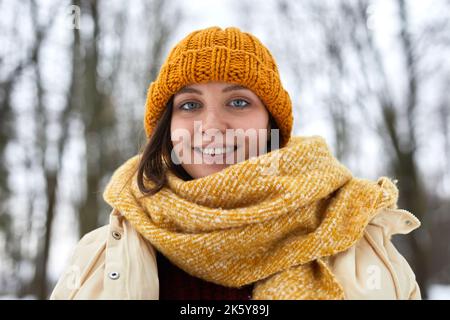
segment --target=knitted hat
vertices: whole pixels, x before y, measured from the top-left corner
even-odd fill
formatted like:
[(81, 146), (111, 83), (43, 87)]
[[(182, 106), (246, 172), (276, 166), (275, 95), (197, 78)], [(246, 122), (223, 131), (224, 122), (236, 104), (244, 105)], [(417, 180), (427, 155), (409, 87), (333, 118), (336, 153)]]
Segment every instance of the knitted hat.
[(147, 95), (144, 123), (147, 137), (150, 137), (171, 96), (183, 87), (195, 83), (203, 83), (211, 81), (221, 81), (239, 84), (253, 91), (262, 101), (275, 120), (280, 130), (280, 147), (284, 147), (290, 138), (293, 120), (291, 99), (281, 83), (277, 66), (269, 50), (254, 36), (235, 27), (228, 27), (223, 30), (219, 27), (214, 26), (192, 32), (179, 42), (170, 52), (167, 59), (162, 66), (156, 79), (150, 84)]

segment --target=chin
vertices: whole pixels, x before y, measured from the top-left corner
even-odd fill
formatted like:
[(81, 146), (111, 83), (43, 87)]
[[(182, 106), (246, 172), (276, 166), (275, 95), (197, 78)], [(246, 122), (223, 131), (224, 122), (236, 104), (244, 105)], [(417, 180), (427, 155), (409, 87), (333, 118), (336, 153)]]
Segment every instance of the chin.
[(203, 164), (192, 170), (185, 170), (195, 179), (204, 177), (220, 171), (229, 166), (231, 164)]

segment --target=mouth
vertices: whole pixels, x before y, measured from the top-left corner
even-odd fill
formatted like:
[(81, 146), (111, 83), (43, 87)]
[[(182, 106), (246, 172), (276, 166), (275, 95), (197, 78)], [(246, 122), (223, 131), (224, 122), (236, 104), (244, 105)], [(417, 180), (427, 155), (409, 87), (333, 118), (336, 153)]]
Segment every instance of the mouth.
[(237, 146), (228, 146), (224, 147), (217, 147), (219, 148), (208, 147), (202, 148), (204, 147), (194, 147), (193, 149), (197, 152), (203, 155), (210, 156), (217, 156), (230, 154), (236, 151), (237, 150)]

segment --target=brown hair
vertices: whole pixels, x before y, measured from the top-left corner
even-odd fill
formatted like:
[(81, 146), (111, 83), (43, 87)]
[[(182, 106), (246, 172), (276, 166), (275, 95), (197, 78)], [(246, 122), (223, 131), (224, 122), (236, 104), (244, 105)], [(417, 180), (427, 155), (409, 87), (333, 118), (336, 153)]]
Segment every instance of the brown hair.
[[(173, 174), (186, 181), (194, 179), (184, 170), (181, 164), (176, 164), (171, 161), (171, 151), (173, 147), (170, 130), (174, 96), (172, 96), (169, 100), (151, 136), (142, 153), (142, 156), (138, 168), (137, 181), (140, 191), (145, 195), (152, 195), (157, 193), (166, 185), (167, 181), (165, 170), (170, 170)], [(150, 179), (155, 184), (155, 188), (146, 188), (144, 184), (144, 173), (146, 178)], [(269, 118), (271, 129), (279, 129), (273, 117), (269, 111)], [(271, 152), (271, 144), (269, 139), (266, 147), (267, 152)], [(164, 167), (164, 163), (167, 167), (167, 169)]]

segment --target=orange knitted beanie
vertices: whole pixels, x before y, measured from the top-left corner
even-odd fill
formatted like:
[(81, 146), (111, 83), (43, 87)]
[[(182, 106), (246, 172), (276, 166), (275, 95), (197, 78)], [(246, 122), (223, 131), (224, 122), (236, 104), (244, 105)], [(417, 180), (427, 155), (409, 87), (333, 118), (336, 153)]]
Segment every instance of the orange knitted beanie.
[(261, 100), (274, 118), (280, 130), (280, 147), (285, 146), (290, 139), (293, 120), (291, 99), (281, 83), (277, 66), (269, 50), (254, 36), (235, 27), (222, 28), (214, 26), (201, 30), (193, 31), (172, 48), (155, 81), (150, 84), (147, 95), (145, 110), (144, 125), (147, 137), (150, 137), (171, 96), (186, 85), (194, 83), (204, 83), (210, 81), (221, 81), (239, 84), (252, 90)]

